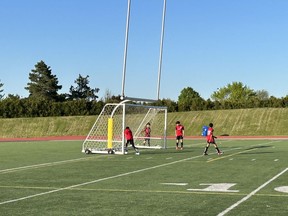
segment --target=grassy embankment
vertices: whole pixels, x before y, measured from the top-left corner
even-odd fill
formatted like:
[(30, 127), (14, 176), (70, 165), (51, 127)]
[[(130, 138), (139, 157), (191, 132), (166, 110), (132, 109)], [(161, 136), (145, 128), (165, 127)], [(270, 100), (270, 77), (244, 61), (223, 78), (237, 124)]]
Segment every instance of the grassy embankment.
[[(196, 136), (201, 135), (202, 126), (213, 122), (215, 127), (215, 134), (219, 135), (226, 134), (233, 136), (271, 136), (288, 135), (288, 108), (258, 108), (256, 109), (219, 110), (215, 111), (199, 111), (172, 113), (168, 113), (168, 135), (174, 136), (174, 131), (175, 123), (178, 119), (185, 127), (185, 136)], [(96, 120), (96, 116), (75, 116), (71, 117), (22, 118), (4, 119), (0, 119), (0, 138), (8, 138), (37, 137), (52, 136), (87, 135), (95, 120)]]

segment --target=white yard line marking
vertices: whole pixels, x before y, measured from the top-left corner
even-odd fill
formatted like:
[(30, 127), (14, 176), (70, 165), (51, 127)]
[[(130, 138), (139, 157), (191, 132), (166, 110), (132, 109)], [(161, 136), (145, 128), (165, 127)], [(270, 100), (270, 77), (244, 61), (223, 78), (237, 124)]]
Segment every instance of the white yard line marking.
[(274, 188), (274, 190), (282, 193), (288, 193), (288, 186), (282, 186)]
[[(49, 166), (53, 166), (66, 163), (75, 162), (83, 160), (86, 160), (95, 159), (95, 157), (82, 157), (84, 158), (80, 158), (67, 160), (62, 161), (54, 162), (39, 164), (31, 165), (20, 167), (12, 168), (8, 169), (0, 170), (0, 174), (7, 173), (9, 173), (24, 170), (28, 169), (39, 168)], [(259, 145), (268, 144), (272, 142), (267, 142), (269, 143), (257, 144)], [(242, 148), (238, 148), (240, 147), (232, 149), (233, 150), (240, 149)], [(126, 159), (130, 159), (134, 157), (129, 157)], [(168, 159), (172, 159), (172, 157), (168, 157), (170, 158), (165, 158)], [(200, 144), (204, 144), (202, 143), (197, 143), (196, 145)], [(101, 155), (103, 157), (107, 155)], [(277, 141), (275, 142), (280, 142), (278, 141)], [(97, 157), (98, 158), (101, 156)]]
[[(203, 155), (199, 155), (197, 156), (196, 156), (179, 160), (155, 166), (142, 169), (130, 172), (117, 175), (95, 180), (88, 182), (78, 184), (66, 187), (53, 190), (45, 192), (32, 195), (20, 198), (9, 200), (5, 201), (0, 203), (0, 205), (16, 202), (32, 198), (49, 194), (58, 192), (75, 188), (103, 181), (107, 180), (121, 177), (145, 171), (154, 169), (171, 165), (182, 162), (195, 159), (198, 158), (203, 157)], [(230, 151), (234, 150), (235, 149), (230, 149)], [(132, 158), (134, 157), (130, 157), (128, 158)]]
[(263, 188), (276, 179), (286, 172), (288, 169), (287, 167), (286, 169), (285, 169), (281, 172), (279, 173), (275, 176), (263, 184), (246, 196), (237, 202), (232, 205), (228, 208), (223, 211), (216, 216), (222, 216), (229, 212), (250, 198)]
[[(154, 169), (171, 165), (186, 161), (191, 160), (202, 157), (204, 156), (202, 155), (192, 157), (183, 159), (155, 166), (142, 169), (130, 172), (117, 175), (91, 181), (78, 184), (66, 187), (53, 190), (28, 196), (23, 197), (2, 202), (0, 202), (0, 205), (16, 202), (32, 198), (49, 194), (58, 192), (75, 188), (103, 181), (121, 177), (141, 172)], [(50, 166), (62, 163), (72, 162), (82, 160), (86, 160), (92, 158), (92, 157), (88, 158), (82, 158), (63, 161), (49, 163), (34, 165), (28, 166), (9, 169), (4, 170), (0, 170), (0, 174), (6, 172), (10, 171), (11, 172), (24, 169), (23, 170), (31, 168), (35, 168), (47, 166)], [(225, 151), (232, 151), (236, 149), (241, 149), (239, 148), (235, 148), (231, 149)], [(262, 143), (262, 145), (265, 144), (272, 143), (270, 142), (266, 143)], [(260, 143), (256, 146), (261, 145)]]
[(39, 168), (44, 167), (57, 165), (62, 164), (73, 162), (77, 162), (83, 160), (95, 159), (95, 157), (84, 157), (86, 158), (82, 158), (66, 160), (62, 161), (54, 162), (39, 164), (32, 165), (20, 167), (12, 168), (8, 169), (0, 170), (0, 174), (7, 173), (9, 173), (24, 170), (36, 168)]
[[(223, 192), (218, 192), (220, 193), (214, 192), (206, 192), (200, 191), (202, 192), (194, 191), (187, 191), (179, 190), (181, 191), (167, 190), (169, 191), (163, 190), (160, 191), (156, 190), (147, 190), (119, 189), (115, 189), (95, 188), (72, 188), (69, 190), (80, 191), (97, 191), (118, 192), (130, 192), (155, 193), (171, 193), (176, 194), (174, 193), (187, 194), (201, 194), (201, 195), (205, 194), (209, 195), (209, 194), (213, 195), (217, 194), (219, 195), (223, 195)], [(273, 197), (288, 197), (288, 195), (284, 194), (283, 193), (288, 193), (288, 186), (284, 186), (282, 187), (278, 187), (279, 192), (283, 194), (262, 194), (258, 193), (253, 196), (268, 197), (266, 198)], [(58, 189), (60, 188), (50, 187), (36, 187), (30, 186), (32, 187), (26, 186), (1, 186), (0, 184), (0, 188), (22, 189), (36, 189), (43, 190), (54, 189)], [(227, 195), (232, 196), (244, 196), (248, 194), (240, 193), (226, 193), (225, 196)], [(276, 189), (278, 188), (275, 188), (276, 192), (277, 191)]]
[(203, 185), (208, 187), (201, 189), (198, 188), (198, 189), (191, 188), (193, 189), (186, 189), (189, 191), (198, 191), (207, 192), (205, 191), (211, 192), (215, 192), (232, 193), (237, 193), (240, 191), (238, 190), (231, 190), (229, 189), (237, 184), (235, 183), (202, 183), (198, 185)]
[(171, 162), (151, 167), (141, 169), (130, 172), (124, 173), (117, 175), (99, 179), (74, 185), (49, 191), (32, 195), (19, 198), (5, 201), (4, 202), (0, 202), (0, 205), (16, 202), (24, 200), (49, 194), (54, 193), (79, 187), (91, 184), (96, 183), (103, 181), (117, 178), (133, 174), (138, 173), (145, 171), (163, 167), (175, 164), (186, 161), (202, 157), (202, 155), (192, 157), (183, 159), (176, 161)]
[(189, 184), (187, 183), (161, 183), (159, 184), (166, 185), (179, 186), (185, 186)]

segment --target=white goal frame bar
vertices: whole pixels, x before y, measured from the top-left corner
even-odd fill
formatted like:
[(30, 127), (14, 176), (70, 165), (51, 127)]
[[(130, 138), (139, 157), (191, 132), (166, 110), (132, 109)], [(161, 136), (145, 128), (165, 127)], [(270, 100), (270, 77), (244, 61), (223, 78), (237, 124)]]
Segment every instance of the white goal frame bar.
[[(140, 148), (158, 149), (167, 148), (167, 107), (159, 106), (153, 106), (138, 104), (125, 104), (129, 101), (127, 100), (118, 104), (112, 103), (106, 104), (103, 108), (85, 139), (82, 145), (82, 153), (100, 153), (125, 154), (125, 143), (124, 131), (127, 125), (126, 118), (130, 119), (130, 124), (133, 115), (140, 115), (140, 117), (137, 117), (135, 124), (133, 128), (135, 131), (133, 131), (135, 147)], [(159, 118), (161, 123), (160, 128), (154, 136), (153, 132), (150, 140), (155, 143), (155, 145), (147, 146), (141, 144), (145, 138), (141, 133), (143, 129), (143, 125), (146, 125), (147, 122), (152, 121)], [(126, 113), (126, 109), (134, 109), (135, 107), (136, 111), (143, 109), (141, 113)], [(157, 110), (156, 114), (150, 113), (150, 111), (153, 112), (153, 110)], [(107, 114), (107, 107), (111, 109)]]

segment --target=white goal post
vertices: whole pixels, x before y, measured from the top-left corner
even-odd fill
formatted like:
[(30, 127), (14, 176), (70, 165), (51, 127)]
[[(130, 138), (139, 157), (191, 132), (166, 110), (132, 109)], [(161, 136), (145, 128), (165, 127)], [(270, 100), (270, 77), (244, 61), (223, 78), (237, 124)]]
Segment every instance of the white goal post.
[[(127, 126), (132, 130), (134, 139), (135, 146), (138, 148), (142, 148), (159, 149), (166, 148), (167, 111), (167, 107), (153, 106), (138, 104), (134, 104), (124, 101), (118, 104), (114, 103), (106, 104), (99, 115), (82, 145), (82, 152), (87, 154), (89, 153), (120, 154), (124, 154), (126, 140), (124, 136), (124, 131)], [(150, 123), (151, 135), (149, 138), (149, 146), (145, 141), (145, 136), (144, 129), (147, 123)]]

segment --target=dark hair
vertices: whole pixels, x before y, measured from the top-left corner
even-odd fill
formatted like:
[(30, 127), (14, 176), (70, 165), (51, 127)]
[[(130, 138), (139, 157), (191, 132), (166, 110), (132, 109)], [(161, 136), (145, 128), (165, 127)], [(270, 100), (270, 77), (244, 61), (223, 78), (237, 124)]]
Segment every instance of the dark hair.
[(129, 129), (128, 125), (126, 128), (127, 129)]
[(146, 125), (150, 125), (149, 121)]
[(213, 127), (213, 123), (209, 123), (209, 127)]
[(176, 121), (176, 124), (180, 124), (180, 121)]

